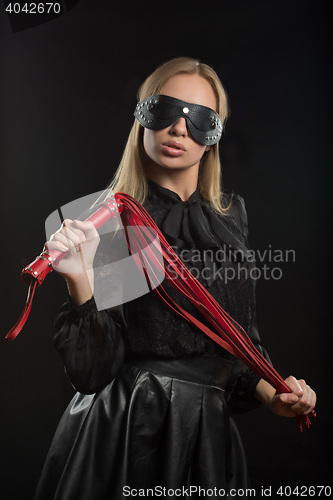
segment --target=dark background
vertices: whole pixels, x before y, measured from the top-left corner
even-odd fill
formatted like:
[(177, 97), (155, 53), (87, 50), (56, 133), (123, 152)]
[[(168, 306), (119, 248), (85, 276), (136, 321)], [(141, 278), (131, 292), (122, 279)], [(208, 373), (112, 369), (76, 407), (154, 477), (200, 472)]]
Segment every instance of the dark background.
[(330, 291), (329, 287), (331, 230), (330, 209), (331, 179), (331, 73), (330, 27), (328, 4), (322, 1), (186, 1), (159, 3), (150, 1), (124, 2), (82, 0), (68, 13), (46, 23), (13, 33), (4, 6), (0, 4), (1, 118), (1, 304), (0, 341), (1, 439), (0, 500), (25, 500), (31, 498), (46, 454), (57, 424), (73, 392), (64, 374), (61, 360), (52, 345), (52, 326), (54, 317), (65, 297), (65, 285), (55, 272), (37, 293), (29, 321), (15, 343), (5, 342), (4, 337), (19, 315), (25, 301), (26, 287), (21, 281), (19, 271), (41, 251), (44, 240), (44, 220), (56, 208), (77, 198), (103, 189), (109, 181), (120, 159), (131, 124), (138, 86), (159, 63), (176, 56), (186, 55), (198, 58), (214, 67), (226, 87), (231, 103), (231, 115), (221, 145), (225, 190), (238, 192), (245, 198), (250, 222), (251, 244), (254, 249), (295, 249), (296, 261), (282, 264), (283, 279), (258, 280), (257, 294), (259, 325), (263, 342), (281, 374), (304, 378), (318, 393), (318, 417), (309, 431), (298, 434), (294, 420), (275, 417), (265, 407), (237, 418), (247, 453), (254, 486), (260, 486), (325, 485), (330, 483), (331, 466), (331, 368)]

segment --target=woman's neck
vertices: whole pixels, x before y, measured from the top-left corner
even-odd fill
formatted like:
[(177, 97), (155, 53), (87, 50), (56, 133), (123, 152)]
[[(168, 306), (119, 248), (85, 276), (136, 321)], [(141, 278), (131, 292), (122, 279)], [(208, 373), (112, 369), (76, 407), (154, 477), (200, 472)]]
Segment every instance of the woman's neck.
[(178, 194), (183, 201), (187, 201), (197, 188), (198, 182), (198, 169), (194, 167), (187, 169), (181, 170), (161, 169), (163, 170), (155, 169), (148, 169), (146, 174), (147, 178), (159, 185), (172, 191)]

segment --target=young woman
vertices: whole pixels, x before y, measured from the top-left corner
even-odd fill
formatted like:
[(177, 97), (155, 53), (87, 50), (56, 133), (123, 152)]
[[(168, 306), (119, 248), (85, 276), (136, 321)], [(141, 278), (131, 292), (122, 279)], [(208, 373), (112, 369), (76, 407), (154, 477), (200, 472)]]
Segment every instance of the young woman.
[[(310, 413), (315, 406), (316, 394), (304, 381), (289, 377), (285, 380), (292, 393), (276, 394), (274, 389), (195, 327), (175, 315), (151, 292), (116, 308), (98, 311), (95, 304), (93, 263), (100, 239), (92, 223), (66, 220), (61, 228), (46, 244), (46, 248), (70, 252), (57, 268), (67, 282), (69, 296), (56, 321), (55, 345), (63, 358), (68, 376), (78, 392), (63, 416), (50, 449), (35, 498), (64, 500), (119, 499), (153, 488), (156, 494), (163, 487), (179, 492), (183, 488), (198, 487), (227, 491), (248, 486), (245, 456), (230, 410), (247, 410), (263, 402), (275, 413), (285, 416)], [(256, 330), (254, 284), (249, 273), (234, 274), (234, 279), (227, 279), (227, 269), (250, 269), (251, 263), (237, 259), (237, 252), (247, 246), (247, 223), (243, 200), (235, 195), (232, 200), (221, 192), (218, 144), (228, 113), (227, 97), (216, 73), (208, 66), (190, 58), (177, 58), (162, 65), (145, 81), (140, 90), (136, 116), (121, 163), (110, 186), (113, 192), (126, 192), (142, 203), (170, 243), (196, 277), (231, 316), (245, 329), (256, 346), (268, 358)], [(200, 314), (167, 284), (166, 288), (174, 300), (199, 318)], [(80, 255), (83, 242), (85, 246), (85, 261), (88, 271), (70, 272)], [(224, 268), (215, 256), (227, 244), (230, 248), (229, 259)], [(207, 260), (205, 250), (213, 257)]]

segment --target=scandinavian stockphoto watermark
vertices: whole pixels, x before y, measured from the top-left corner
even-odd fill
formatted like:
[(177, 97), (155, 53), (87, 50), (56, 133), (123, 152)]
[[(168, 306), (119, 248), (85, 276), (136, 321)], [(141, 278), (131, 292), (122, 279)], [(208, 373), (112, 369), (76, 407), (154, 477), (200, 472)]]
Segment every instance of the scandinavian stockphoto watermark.
[[(245, 252), (241, 250), (234, 250), (229, 246), (215, 250), (210, 249), (201, 251), (196, 249), (192, 250), (182, 250), (179, 254), (179, 256), (188, 269), (195, 278), (204, 280), (211, 279), (220, 279), (226, 284), (235, 280), (245, 280), (249, 279), (256, 280), (262, 279), (267, 280), (278, 280), (282, 279), (285, 265), (289, 263), (295, 263), (296, 259), (296, 253), (294, 249), (276, 249), (270, 243), (266, 249), (256, 250), (252, 249)], [(170, 276), (177, 277), (171, 265), (169, 265)]]

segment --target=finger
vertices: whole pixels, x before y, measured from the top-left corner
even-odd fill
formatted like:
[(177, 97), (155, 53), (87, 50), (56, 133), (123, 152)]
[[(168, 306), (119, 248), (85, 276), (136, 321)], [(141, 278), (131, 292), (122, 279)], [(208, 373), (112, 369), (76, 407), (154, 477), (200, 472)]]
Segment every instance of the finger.
[(62, 234), (66, 239), (66, 243), (69, 247), (70, 248), (70, 252), (74, 254), (75, 253), (80, 251), (82, 243), (86, 241), (85, 234), (81, 231), (73, 229), (72, 224), (71, 226), (67, 225), (61, 229), (59, 233), (58, 232), (60, 239)]
[(80, 241), (73, 241), (73, 238), (71, 238), (71, 233), (69, 229), (65, 228), (60, 230), (53, 235), (51, 237), (49, 242), (48, 243), (48, 248), (51, 249), (53, 241), (54, 242), (59, 242), (66, 246), (69, 250), (74, 249), (76, 244)]
[(300, 414), (307, 414), (311, 412), (315, 407), (316, 403), (316, 395), (314, 391), (307, 385), (304, 388), (304, 394), (297, 404), (295, 406), (294, 411), (295, 411)]
[(54, 240), (45, 243), (43, 251), (44, 250), (48, 251), (53, 250), (55, 250), (63, 252), (68, 252), (70, 248), (60, 241)]
[(97, 231), (94, 225), (91, 221), (84, 221), (74, 220), (73, 222), (78, 230), (81, 230), (85, 236), (86, 239), (99, 238), (98, 232)]
[(302, 395), (297, 403), (293, 408), (293, 410), (300, 414), (302, 414), (309, 409), (309, 402), (306, 383), (304, 379), (299, 379), (301, 380), (297, 380), (298, 383), (301, 388), (302, 392)]
[(299, 400), (296, 404), (291, 407), (293, 411), (298, 414), (307, 414), (311, 412), (314, 408), (316, 403), (316, 395), (314, 391), (307, 385), (304, 379), (300, 379), (298, 382), (302, 389), (303, 393)]
[[(304, 384), (300, 385), (300, 381), (298, 381), (295, 377), (291, 376), (289, 376), (285, 381), (288, 386), (293, 394), (294, 394), (299, 398), (301, 398), (303, 395), (303, 390), (302, 385), (304, 386)], [(302, 381), (302, 382), (306, 383), (303, 381)]]
[(292, 409), (294, 412), (294, 405), (298, 403), (299, 401), (303, 396), (303, 390), (301, 385), (298, 380), (294, 377), (293, 376), (289, 376), (285, 381), (291, 391), (290, 393), (286, 393), (276, 394), (276, 398), (282, 403), (289, 405)]
[(52, 235), (50, 239), (45, 246), (46, 247), (48, 251), (54, 250), (58, 250), (62, 252), (67, 252), (70, 254), (74, 254), (77, 252), (77, 248), (74, 242), (67, 238), (63, 233), (59, 232), (58, 232), (53, 235)]
[(62, 228), (59, 230), (74, 242), (74, 243), (78, 244), (82, 242), (86, 241), (86, 236), (84, 232), (76, 226), (76, 221), (66, 220), (62, 223)]
[(317, 401), (317, 397), (316, 392), (312, 389), (310, 387), (311, 393), (311, 403), (313, 407), (314, 408), (315, 408)]
[(305, 399), (307, 400), (308, 404), (314, 406), (316, 403), (316, 394), (314, 390), (307, 384), (306, 384), (305, 380), (301, 379), (299, 382), (302, 388), (304, 395)]
[(283, 403), (291, 406), (295, 405), (299, 400), (299, 398), (296, 394), (290, 393), (280, 393), (282, 394), (277, 394), (275, 397)]

